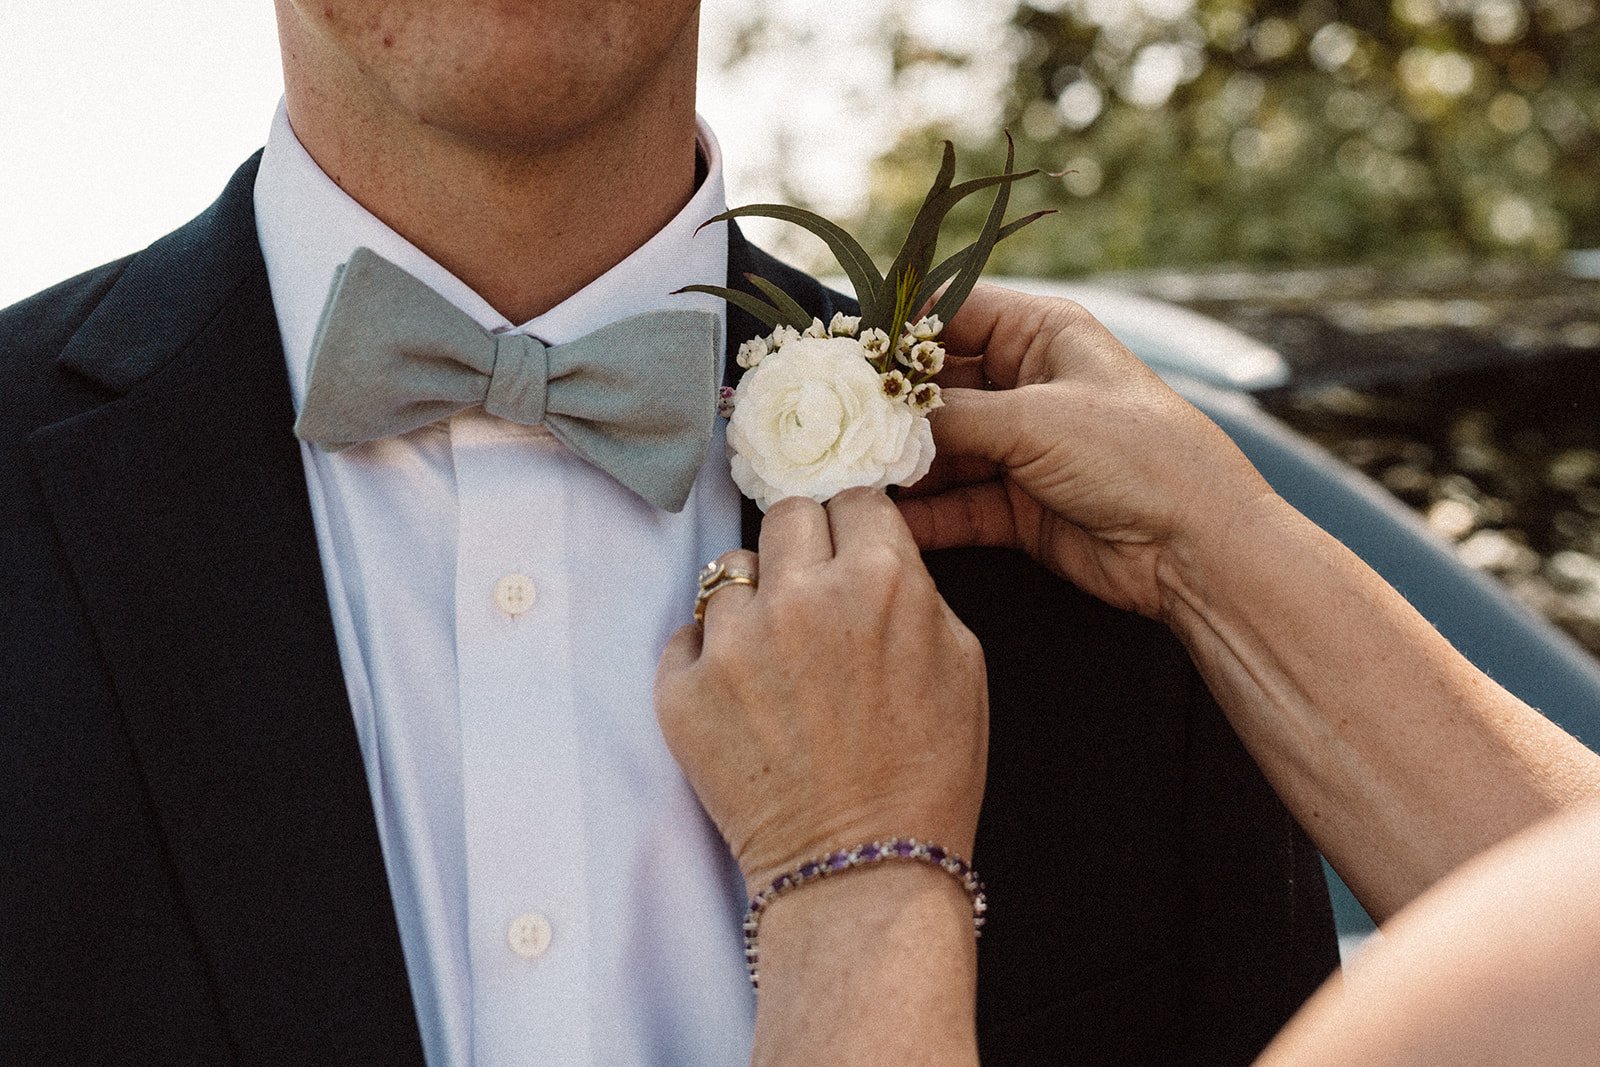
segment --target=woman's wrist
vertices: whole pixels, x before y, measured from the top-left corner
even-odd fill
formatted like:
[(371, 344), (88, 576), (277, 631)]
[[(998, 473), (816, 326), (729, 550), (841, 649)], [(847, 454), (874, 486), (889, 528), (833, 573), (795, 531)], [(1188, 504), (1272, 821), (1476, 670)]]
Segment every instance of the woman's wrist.
[(973, 940), (971, 899), (960, 882), (934, 866), (911, 863), (893, 863), (853, 869), (808, 884), (803, 891), (787, 893), (773, 900), (767, 907), (762, 926), (763, 958), (780, 962), (786, 948), (793, 948), (795, 934), (804, 933), (829, 938), (843, 926), (867, 923), (889, 927), (909, 908), (929, 909), (933, 897), (940, 901), (936, 911), (942, 922), (946, 912), (960, 921), (950, 923), (968, 942)]
[(853, 872), (882, 865), (919, 864), (948, 876), (958, 884), (969, 899), (974, 937), (979, 936), (986, 921), (987, 901), (981, 878), (965, 859), (936, 843), (896, 837), (833, 850), (804, 861), (753, 892), (744, 923), (745, 955), (752, 984), (759, 988), (760, 958), (760, 928), (765, 915), (778, 900), (828, 880), (847, 876)]
[(1237, 496), (1226, 502), (1217, 501), (1210, 507), (1193, 513), (1181, 531), (1175, 533), (1160, 556), (1155, 571), (1158, 586), (1161, 619), (1176, 630), (1192, 623), (1203, 606), (1216, 604), (1215, 591), (1235, 584), (1245, 557), (1252, 556), (1284, 530), (1286, 524), (1306, 521), (1295, 509), (1262, 481), (1257, 491)]
[(839, 851), (850, 851), (872, 842), (882, 843), (911, 839), (940, 846), (942, 852), (965, 860), (971, 856), (975, 835), (976, 807), (970, 812), (956, 810), (940, 811), (924, 798), (912, 797), (895, 809), (878, 812), (869, 818), (850, 817), (821, 821), (801, 842), (792, 836), (784, 847), (748, 851), (739, 857), (747, 898), (753, 898), (782, 876), (795, 874), (806, 863), (826, 860)]
[(774, 899), (761, 926), (761, 974), (755, 1064), (798, 1062), (801, 1049), (807, 1063), (868, 1064), (887, 1062), (976, 1062), (975, 1014), (976, 960), (971, 901), (960, 882), (939, 868), (919, 863), (887, 863), (848, 870)]

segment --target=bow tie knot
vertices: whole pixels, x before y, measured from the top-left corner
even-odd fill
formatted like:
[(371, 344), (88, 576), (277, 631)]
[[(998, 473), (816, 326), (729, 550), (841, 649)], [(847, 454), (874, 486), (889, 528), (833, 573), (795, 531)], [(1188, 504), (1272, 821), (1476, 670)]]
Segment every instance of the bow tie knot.
[(490, 415), (525, 425), (535, 425), (546, 420), (550, 372), (548, 347), (537, 339), (526, 334), (506, 333), (495, 336), (494, 360), (483, 405), (484, 410)]
[(406, 271), (361, 247), (337, 273), (312, 347), (305, 400), (294, 430), (301, 439), (334, 450), (362, 442), (396, 436), (473, 407), (522, 425), (544, 424), (560, 442), (659, 508), (677, 513), (684, 505), (710, 442), (716, 404), (716, 375), (721, 353), (721, 318), (710, 312), (680, 309), (652, 311), (610, 324), (567, 344), (549, 345), (523, 333), (492, 334)]

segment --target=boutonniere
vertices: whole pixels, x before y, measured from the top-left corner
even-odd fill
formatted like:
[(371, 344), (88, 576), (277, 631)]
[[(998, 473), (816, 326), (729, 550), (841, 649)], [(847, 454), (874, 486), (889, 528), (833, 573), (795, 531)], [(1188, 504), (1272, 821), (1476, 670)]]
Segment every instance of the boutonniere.
[[(943, 404), (936, 379), (946, 358), (939, 334), (971, 292), (996, 243), (1051, 211), (1039, 211), (1006, 224), (1003, 220), (1012, 183), (1040, 171), (1012, 171), (1014, 155), (1009, 136), (1005, 173), (954, 184), (954, 146), (945, 141), (942, 165), (887, 274), (880, 274), (870, 256), (842, 227), (810, 211), (782, 205), (752, 204), (717, 215), (707, 223), (760, 215), (800, 225), (823, 240), (856, 290), (860, 316), (835, 315), (827, 324), (813, 317), (777, 285), (754, 274), (745, 275), (761, 296), (720, 286), (694, 285), (681, 289), (720, 296), (771, 328), (771, 333), (744, 341), (735, 358), (745, 370), (736, 389), (722, 391), (720, 410), (729, 420), (727, 436), (734, 482), (764, 511), (776, 500), (795, 494), (823, 502), (849, 487), (910, 486), (928, 472), (935, 449), (927, 415)], [(993, 187), (997, 192), (978, 239), (935, 264), (939, 232), (950, 210), (971, 195)]]

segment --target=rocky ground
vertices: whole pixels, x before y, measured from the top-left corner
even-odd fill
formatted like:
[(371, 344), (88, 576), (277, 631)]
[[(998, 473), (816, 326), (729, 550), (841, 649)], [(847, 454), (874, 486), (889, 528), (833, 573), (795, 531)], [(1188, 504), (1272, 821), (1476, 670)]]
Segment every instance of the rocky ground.
[(1461, 560), (1502, 580), (1520, 600), (1539, 610), (1600, 657), (1600, 280), (1514, 265), (1421, 267), (1399, 272), (1362, 269), (1308, 272), (1147, 275), (1118, 281), (1223, 320), (1277, 349), (1294, 368), (1292, 384), (1260, 396), (1269, 410), (1384, 485), (1454, 544)]

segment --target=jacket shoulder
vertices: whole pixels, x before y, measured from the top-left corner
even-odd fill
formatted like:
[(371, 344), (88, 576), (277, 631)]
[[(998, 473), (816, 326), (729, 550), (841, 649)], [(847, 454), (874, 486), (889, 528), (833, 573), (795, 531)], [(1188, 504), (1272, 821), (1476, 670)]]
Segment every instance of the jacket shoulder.
[(134, 257), (130, 255), (72, 277), (0, 311), (0, 416), (12, 427), (33, 412), (39, 422), (58, 416), (60, 401), (70, 401), (69, 395), (91, 390), (93, 397), (102, 400), (106, 394), (56, 366), (56, 358), (113, 287)]
[(252, 191), (260, 156), (259, 152), (240, 166), (217, 200), (193, 220), (136, 253), (68, 280), (0, 312), (0, 417), (13, 430), (19, 420), (39, 423), (62, 419), (126, 391), (159, 368), (200, 329), (242, 283), (265, 278), (255, 231)]

